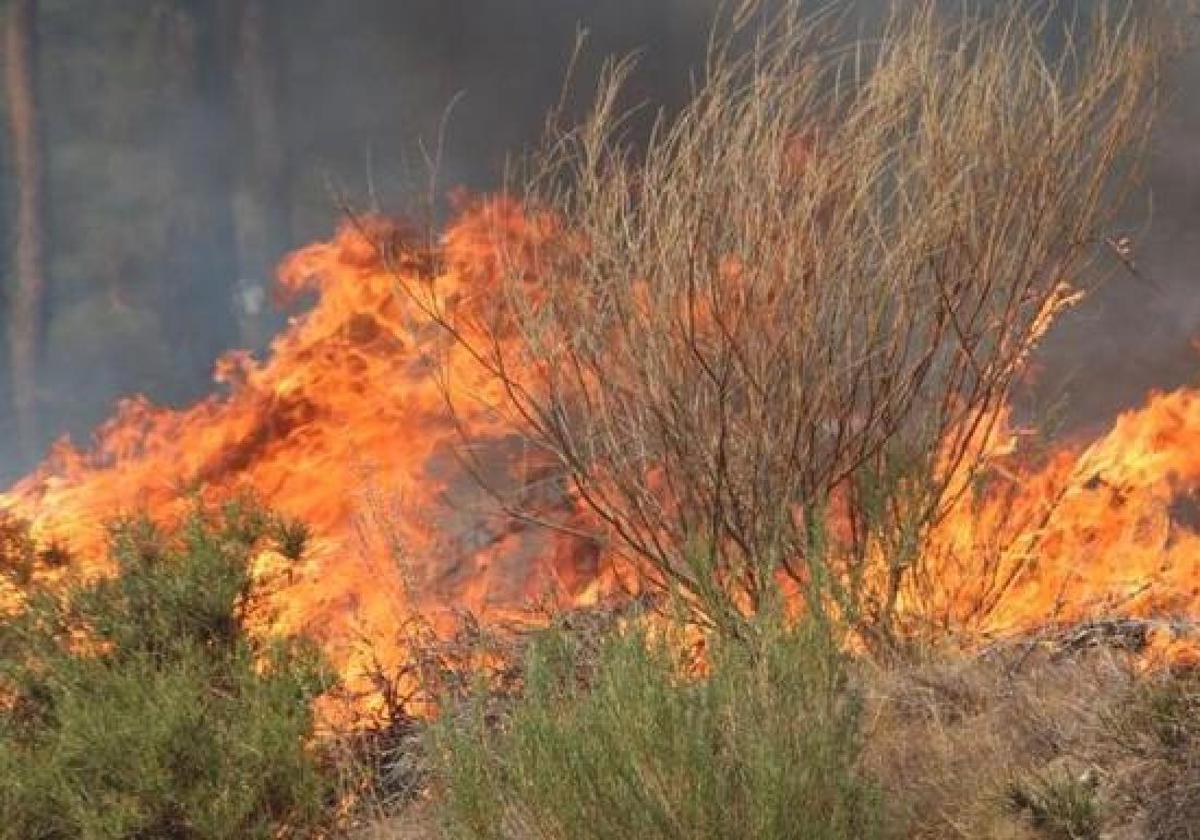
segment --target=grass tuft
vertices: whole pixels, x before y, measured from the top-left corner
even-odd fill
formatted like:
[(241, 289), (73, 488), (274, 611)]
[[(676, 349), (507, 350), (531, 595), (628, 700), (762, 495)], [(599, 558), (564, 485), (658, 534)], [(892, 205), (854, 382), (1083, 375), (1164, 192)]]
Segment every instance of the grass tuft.
[(1033, 824), (1050, 840), (1095, 840), (1099, 837), (1103, 822), (1103, 812), (1093, 780), (1085, 776), (1078, 777), (1060, 773), (1029, 774), (1012, 782), (1009, 792), (1010, 803), (1018, 810), (1028, 814)]

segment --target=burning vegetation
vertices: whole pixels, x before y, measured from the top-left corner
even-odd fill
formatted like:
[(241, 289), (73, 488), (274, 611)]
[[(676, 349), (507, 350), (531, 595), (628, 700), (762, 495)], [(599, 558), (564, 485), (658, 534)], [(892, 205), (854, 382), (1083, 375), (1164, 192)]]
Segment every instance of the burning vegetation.
[[(618, 105), (629, 65), (611, 64), (590, 119), (553, 135), (519, 184), (502, 197), (465, 200), (439, 237), (380, 217), (351, 215), (332, 239), (296, 251), (278, 269), (282, 295), (316, 294), (312, 308), (275, 339), (264, 362), (232, 352), (217, 367), (222, 392), (181, 411), (127, 399), (86, 450), (61, 442), (42, 466), (0, 496), (0, 555), (11, 567), (0, 596), (15, 616), (32, 593), (123, 573), (105, 560), (109, 521), (138, 512), (170, 526), (201, 507), (253, 496), (275, 511), (248, 561), (256, 599), (247, 629), (317, 641), (359, 708), (414, 725), (387, 674), (425, 674), (411, 627), (417, 616), (442, 638), (461, 630), (464, 613), (491, 623), (638, 602), (659, 608), (632, 635), (588, 649), (542, 641), (526, 656), (478, 654), (465, 663), (528, 663), (495, 712), (471, 696), (423, 696), (445, 713), (428, 745), (452, 830), (471, 837), (730, 837), (752, 824), (758, 837), (886, 835), (874, 803), (906, 792), (863, 780), (861, 769), (902, 764), (886, 739), (860, 763), (858, 696), (873, 667), (925, 643), (979, 653), (1044, 636), (1063, 648), (1119, 635), (1143, 665), (1193, 665), (1192, 620), (1200, 608), (1200, 392), (1156, 393), (1095, 440), (1049, 441), (1009, 405), (1040, 338), (1105, 270), (1117, 218), (1136, 181), (1169, 33), (1155, 12), (1102, 10), (1052, 58), (1047, 20), (1012, 9), (947, 21), (931, 2), (894, 17), (874, 48), (839, 49), (830, 23), (786, 2), (770, 14), (750, 3), (714, 43), (703, 84), (682, 112), (658, 120), (646, 149), (632, 152)], [(1078, 779), (1024, 775), (1010, 785), (1014, 810), (1069, 837), (1093, 836), (1103, 818), (1079, 803)], [(638, 811), (593, 794), (631, 768), (656, 784), (637, 784)], [(735, 757), (706, 776), (696, 768), (708, 748)], [(969, 837), (942, 812), (922, 829)], [(667, 784), (672, 773), (692, 773), (712, 790)], [(661, 746), (663, 720), (694, 730)], [(681, 648), (702, 691), (675, 672)], [(582, 759), (546, 770), (565, 748)], [(760, 728), (725, 725), (742, 711)], [(1186, 691), (1178, 719), (1195, 712)], [(812, 823), (786, 819), (799, 806)]]

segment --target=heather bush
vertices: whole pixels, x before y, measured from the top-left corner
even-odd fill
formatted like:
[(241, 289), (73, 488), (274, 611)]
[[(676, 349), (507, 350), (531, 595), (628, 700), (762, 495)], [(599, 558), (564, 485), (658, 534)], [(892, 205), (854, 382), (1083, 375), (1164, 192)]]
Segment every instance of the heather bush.
[(117, 573), (96, 582), (71, 584), (59, 591), (32, 590), (23, 611), (0, 629), (0, 838), (243, 838), (303, 835), (321, 821), (329, 795), (329, 782), (306, 745), (312, 734), (311, 702), (330, 682), (317, 654), (305, 644), (280, 641), (259, 642), (247, 632), (248, 614), (255, 606), (249, 559), (265, 531), (261, 512), (238, 503), (215, 515), (197, 512), (172, 534), (141, 520), (123, 521), (112, 528), (111, 551)]

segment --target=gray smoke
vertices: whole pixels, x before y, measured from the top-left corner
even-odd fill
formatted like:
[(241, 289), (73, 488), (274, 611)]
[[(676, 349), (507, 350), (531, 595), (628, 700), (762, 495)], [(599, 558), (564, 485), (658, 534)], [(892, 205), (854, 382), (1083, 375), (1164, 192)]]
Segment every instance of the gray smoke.
[[(142, 391), (159, 403), (184, 404), (211, 390), (211, 363), (241, 337), (232, 316), (234, 299), (261, 304), (263, 277), (246, 275), (229, 260), (230, 234), (197, 207), (236, 200), (216, 153), (229, 141), (227, 89), (172, 76), (174, 41), (190, 31), (176, 22), (180, 0), (64, 0), (44, 5), (42, 33), (44, 103), (50, 171), (51, 299), (47, 333), (43, 445), (65, 432), (82, 441), (122, 395)], [(507, 157), (538, 141), (547, 109), (557, 100), (578, 28), (589, 30), (587, 53), (578, 75), (583, 92), (605, 55), (642, 51), (629, 99), (669, 108), (683, 102), (704, 51), (712, 0), (265, 0), (276, 42), (280, 127), (288, 168), (287, 201), (275, 208), (289, 234), (273, 256), (330, 232), (337, 220), (336, 191), (386, 211), (403, 211), (426, 182), (422, 154), (446, 126), (441, 185), (485, 192), (498, 186)], [(1151, 388), (1168, 388), (1200, 379), (1192, 340), (1200, 334), (1200, 299), (1193, 282), (1200, 259), (1200, 59), (1193, 57), (1178, 67), (1150, 169), (1153, 223), (1134, 243), (1143, 278), (1120, 277), (1056, 329), (1047, 342), (1038, 394), (1043, 401), (1067, 392), (1074, 427), (1102, 424)], [(0, 416), (0, 480), (18, 475), (41, 454), (16, 450), (7, 420)], [(847, 21), (866, 28), (884, 3), (861, 0)]]

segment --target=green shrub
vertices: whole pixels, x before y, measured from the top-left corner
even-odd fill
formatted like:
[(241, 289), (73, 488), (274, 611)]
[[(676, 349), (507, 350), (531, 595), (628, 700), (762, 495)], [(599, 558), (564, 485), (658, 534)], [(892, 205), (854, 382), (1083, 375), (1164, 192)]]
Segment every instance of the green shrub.
[(1010, 800), (1015, 807), (1027, 813), (1042, 835), (1053, 840), (1093, 840), (1100, 836), (1104, 814), (1094, 784), (1086, 778), (1077, 778), (1061, 773), (1031, 773), (1011, 783)]
[(526, 653), (524, 694), (499, 715), (484, 689), (461, 708), (446, 709), (430, 733), (430, 748), (448, 833), (462, 838), (801, 838), (808, 840), (875, 837), (880, 834), (877, 794), (858, 774), (858, 704), (830, 642), (813, 627), (762, 633), (753, 647), (727, 641), (709, 652), (710, 674), (701, 680), (683, 677), (670, 648), (638, 632), (610, 633), (595, 646), (571, 634), (553, 630), (533, 642)]
[(143, 521), (128, 521), (113, 527), (111, 545), (118, 574), (98, 582), (74, 585), (61, 592), (33, 591), (25, 611), (0, 629), (0, 838), (211, 838), (296, 836), (319, 824), (330, 795), (327, 780), (306, 745), (312, 734), (311, 700), (328, 686), (327, 674), (314, 650), (302, 643), (257, 643), (247, 634), (246, 619), (254, 601), (249, 562), (258, 534), (248, 524), (261, 517), (243, 505), (229, 506), (219, 517), (196, 513), (172, 536)]

